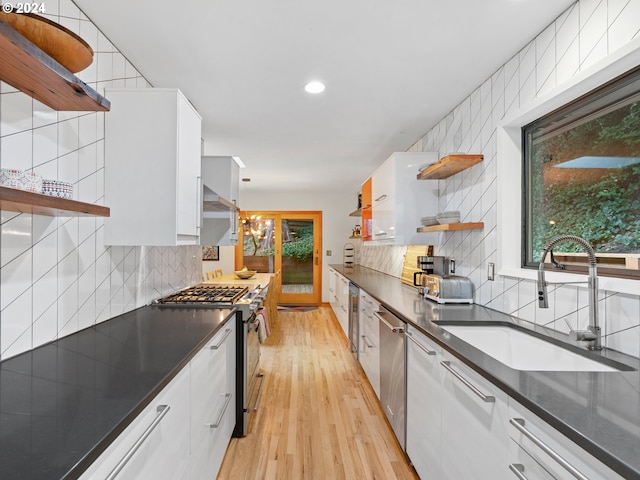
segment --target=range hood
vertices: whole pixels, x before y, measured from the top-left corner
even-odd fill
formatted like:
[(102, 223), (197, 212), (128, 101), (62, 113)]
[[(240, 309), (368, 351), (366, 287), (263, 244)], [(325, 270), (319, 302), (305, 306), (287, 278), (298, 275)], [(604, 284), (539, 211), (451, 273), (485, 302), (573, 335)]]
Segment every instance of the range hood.
[(233, 202), (222, 197), (205, 185), (203, 185), (203, 213), (210, 212), (225, 212), (238, 211), (239, 207)]
[(201, 245), (238, 245), (238, 216), (239, 208), (238, 204), (239, 186), (239, 167), (232, 157), (208, 156), (202, 156), (202, 163), (202, 225), (200, 237)]

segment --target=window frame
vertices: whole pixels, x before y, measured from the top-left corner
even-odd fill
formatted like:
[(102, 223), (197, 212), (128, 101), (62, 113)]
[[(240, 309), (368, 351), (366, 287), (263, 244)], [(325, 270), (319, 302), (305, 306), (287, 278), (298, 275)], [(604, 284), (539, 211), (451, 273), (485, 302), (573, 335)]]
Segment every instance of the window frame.
[[(521, 204), (522, 208), (521, 227), (521, 249), (520, 268), (538, 270), (540, 261), (533, 258), (531, 231), (532, 226), (533, 208), (530, 200), (531, 186), (531, 168), (529, 160), (531, 129), (551, 123), (556, 122), (555, 130), (578, 127), (580, 121), (590, 121), (589, 117), (598, 118), (633, 102), (637, 102), (640, 97), (640, 65), (631, 69), (526, 124), (521, 127)], [(610, 267), (613, 263), (637, 264), (637, 254), (596, 254), (599, 275), (624, 279), (640, 280), (640, 269)], [(560, 252), (555, 257), (563, 257), (561, 263), (566, 266), (566, 270), (558, 272), (588, 274), (588, 258), (586, 254), (572, 254), (567, 256)]]

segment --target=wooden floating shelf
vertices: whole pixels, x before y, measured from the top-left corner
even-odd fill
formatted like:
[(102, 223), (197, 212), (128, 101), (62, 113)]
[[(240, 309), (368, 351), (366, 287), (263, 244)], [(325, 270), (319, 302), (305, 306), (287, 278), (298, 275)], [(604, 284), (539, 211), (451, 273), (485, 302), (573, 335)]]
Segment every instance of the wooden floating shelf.
[(62, 111), (108, 111), (110, 107), (110, 102), (87, 85), (35, 45), (4, 22), (0, 22), (0, 79), (44, 104), (55, 110)]
[(425, 226), (417, 228), (417, 233), (424, 233), (440, 231), (456, 231), (463, 230), (480, 229), (484, 228), (484, 222), (471, 222), (469, 223), (463, 223), (441, 224), (433, 225), (429, 226)]
[(452, 154), (444, 157), (438, 162), (428, 167), (417, 175), (417, 179), (421, 180), (436, 179), (445, 179), (470, 167), (484, 160), (484, 156), (481, 154)]
[(75, 217), (76, 216), (93, 216), (110, 217), (110, 209), (107, 207), (68, 199), (64, 199), (7, 187), (0, 187), (0, 210), (25, 213), (48, 216)]

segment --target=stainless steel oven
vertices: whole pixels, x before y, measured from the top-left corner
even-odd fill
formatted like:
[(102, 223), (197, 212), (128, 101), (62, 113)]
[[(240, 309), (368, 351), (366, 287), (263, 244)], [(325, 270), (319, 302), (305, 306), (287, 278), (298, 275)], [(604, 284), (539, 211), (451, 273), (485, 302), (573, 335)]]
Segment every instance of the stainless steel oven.
[(154, 304), (162, 306), (182, 307), (235, 308), (235, 318), (237, 330), (236, 361), (236, 425), (233, 433), (234, 437), (241, 437), (247, 434), (252, 415), (257, 412), (264, 376), (259, 366), (260, 352), (258, 333), (258, 315), (262, 307), (263, 298), (260, 287), (252, 291), (245, 286), (201, 284), (178, 291), (155, 301)]
[(260, 369), (259, 364), (260, 351), (258, 334), (257, 309), (252, 311), (247, 315), (243, 309), (239, 309), (236, 314), (238, 318), (238, 332), (242, 333), (236, 337), (238, 342), (237, 349), (237, 382), (243, 386), (236, 397), (236, 425), (232, 436), (239, 437), (246, 436), (252, 417), (257, 411), (263, 384), (264, 376)]

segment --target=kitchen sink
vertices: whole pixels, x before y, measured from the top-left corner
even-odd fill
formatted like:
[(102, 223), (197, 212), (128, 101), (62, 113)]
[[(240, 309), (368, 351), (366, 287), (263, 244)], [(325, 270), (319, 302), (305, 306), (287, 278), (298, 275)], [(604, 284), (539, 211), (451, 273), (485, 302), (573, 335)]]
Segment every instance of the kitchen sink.
[(560, 341), (512, 324), (486, 322), (479, 325), (473, 324), (435, 321), (443, 330), (478, 349), (512, 369), (531, 371), (568, 371), (591, 372), (615, 372), (636, 370), (631, 367), (621, 363), (568, 344), (562, 345)]

